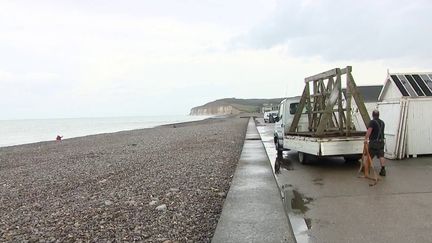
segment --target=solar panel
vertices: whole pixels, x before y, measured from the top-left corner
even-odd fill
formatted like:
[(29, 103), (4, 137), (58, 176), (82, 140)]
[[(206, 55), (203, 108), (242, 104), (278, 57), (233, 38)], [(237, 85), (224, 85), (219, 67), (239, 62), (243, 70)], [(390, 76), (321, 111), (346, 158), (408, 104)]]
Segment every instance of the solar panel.
[(417, 94), (412, 87), (404, 75), (398, 75), (398, 77), (400, 80), (402, 84), (405, 88), (407, 91), (409, 95), (407, 96), (415, 97), (419, 96)]
[(426, 96), (432, 96), (432, 92), (431, 91), (427, 86), (426, 84), (420, 76), (416, 74), (413, 74), (412, 76), (423, 92)]
[(406, 90), (404, 86), (396, 75), (390, 75), (396, 85), (399, 89), (403, 96), (409, 96), (409, 94), (407, 90)]
[(412, 87), (415, 91), (418, 96), (425, 96), (425, 95), (419, 86), (415, 81), (411, 75), (405, 75), (405, 76), (410, 84), (411, 84)]
[(432, 77), (430, 77), (426, 74), (421, 74), (420, 76), (424, 81), (427, 86), (432, 90)]

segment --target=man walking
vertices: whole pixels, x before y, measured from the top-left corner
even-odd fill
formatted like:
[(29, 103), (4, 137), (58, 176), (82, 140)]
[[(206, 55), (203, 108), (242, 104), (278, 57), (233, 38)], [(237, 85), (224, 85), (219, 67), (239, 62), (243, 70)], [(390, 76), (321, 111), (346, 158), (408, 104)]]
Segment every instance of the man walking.
[(376, 156), (378, 157), (381, 165), (381, 170), (379, 174), (381, 176), (386, 176), (385, 164), (384, 153), (384, 132), (385, 124), (379, 117), (379, 111), (375, 109), (372, 113), (373, 118), (369, 123), (367, 132), (365, 138), (365, 143), (369, 143), (368, 145), (369, 153), (372, 159)]

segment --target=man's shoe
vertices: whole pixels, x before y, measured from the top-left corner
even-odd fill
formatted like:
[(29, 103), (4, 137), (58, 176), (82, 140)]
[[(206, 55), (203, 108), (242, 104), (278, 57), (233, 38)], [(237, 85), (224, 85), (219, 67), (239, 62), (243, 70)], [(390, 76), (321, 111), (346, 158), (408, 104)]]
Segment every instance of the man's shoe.
[(384, 167), (382, 167), (380, 172), (379, 175), (382, 176), (386, 176), (386, 171)]

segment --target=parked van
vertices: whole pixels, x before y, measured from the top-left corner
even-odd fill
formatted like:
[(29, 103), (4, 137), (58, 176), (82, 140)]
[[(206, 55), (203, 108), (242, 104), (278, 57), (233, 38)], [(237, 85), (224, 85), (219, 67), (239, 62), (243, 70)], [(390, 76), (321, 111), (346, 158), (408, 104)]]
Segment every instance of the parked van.
[(267, 111), (269, 112), (265, 112), (264, 115), (264, 122), (267, 123), (274, 123), (274, 119), (277, 117), (278, 111)]

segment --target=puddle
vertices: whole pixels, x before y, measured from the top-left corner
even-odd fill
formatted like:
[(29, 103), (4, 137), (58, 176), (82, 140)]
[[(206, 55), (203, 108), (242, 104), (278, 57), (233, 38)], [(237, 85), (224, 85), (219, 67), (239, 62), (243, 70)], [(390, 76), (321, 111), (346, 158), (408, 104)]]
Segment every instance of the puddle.
[(276, 174), (280, 173), (280, 169), (282, 168), (286, 170), (290, 171), (294, 170), (294, 168), (291, 161), (289, 159), (281, 157), (275, 157), (274, 161), (274, 171)]
[(291, 207), (293, 210), (294, 211), (299, 210), (302, 214), (306, 213), (309, 209), (306, 205), (312, 201), (312, 198), (309, 198), (305, 197), (297, 191), (295, 190), (293, 190), (293, 194), (294, 196), (291, 200)]
[(280, 169), (281, 163), (280, 159), (277, 158), (275, 161), (274, 166), (274, 171), (276, 174), (280, 173)]
[(308, 234), (309, 231), (312, 227), (312, 221), (310, 218), (306, 218), (305, 213), (310, 209), (306, 206), (314, 199), (306, 197), (300, 193), (296, 190), (293, 190), (292, 185), (287, 184), (282, 186), (283, 195), (284, 201), (284, 205), (288, 213), (288, 217), (297, 243), (306, 243), (310, 242), (310, 238)]
[(290, 171), (294, 170), (294, 169), (292, 161), (287, 158), (283, 158), (279, 160), (281, 160), (281, 167), (285, 169)]

